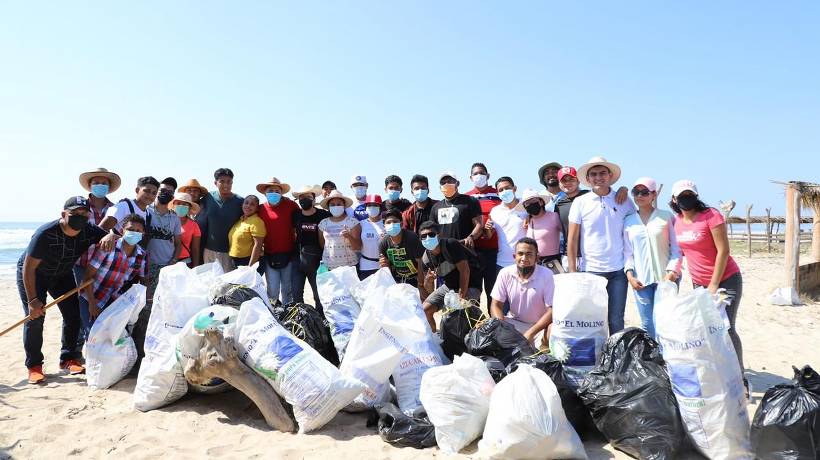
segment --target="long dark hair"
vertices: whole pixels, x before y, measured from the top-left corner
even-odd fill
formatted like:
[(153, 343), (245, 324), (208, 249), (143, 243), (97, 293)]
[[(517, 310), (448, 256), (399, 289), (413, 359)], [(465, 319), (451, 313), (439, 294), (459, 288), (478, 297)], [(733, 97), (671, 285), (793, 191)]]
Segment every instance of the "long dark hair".
[[(699, 213), (709, 209), (710, 207), (705, 203), (698, 198), (696, 205), (694, 209), (696, 211)], [(670, 208), (677, 214), (682, 214), (682, 211), (674, 200), (670, 199), (669, 204)]]

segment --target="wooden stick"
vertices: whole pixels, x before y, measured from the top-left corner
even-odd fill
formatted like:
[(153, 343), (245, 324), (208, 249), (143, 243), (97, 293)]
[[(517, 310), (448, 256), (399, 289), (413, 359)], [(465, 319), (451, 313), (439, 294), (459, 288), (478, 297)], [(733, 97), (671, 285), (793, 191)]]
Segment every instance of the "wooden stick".
[[(93, 282), (93, 280), (88, 280), (79, 286), (71, 290), (60, 296), (56, 299), (45, 305), (43, 308), (44, 311), (49, 308), (55, 305), (81, 290)], [(33, 318), (29, 315), (14, 324), (1, 332), (0, 331), (0, 336), (2, 336), (18, 327)]]
[(748, 250), (748, 255), (750, 259), (752, 256), (752, 248), (751, 227), (750, 216), (753, 205), (750, 204), (746, 206), (746, 218), (747, 216), (746, 222), (747, 228)]
[(795, 292), (799, 292), (799, 279), (800, 213), (800, 191), (795, 184), (788, 184), (786, 187), (786, 209), (785, 250), (786, 286), (794, 288)]
[(767, 214), (766, 225), (766, 234), (767, 252), (771, 254), (772, 247), (771, 249), (772, 228), (773, 226), (771, 220), (771, 207), (765, 209)]

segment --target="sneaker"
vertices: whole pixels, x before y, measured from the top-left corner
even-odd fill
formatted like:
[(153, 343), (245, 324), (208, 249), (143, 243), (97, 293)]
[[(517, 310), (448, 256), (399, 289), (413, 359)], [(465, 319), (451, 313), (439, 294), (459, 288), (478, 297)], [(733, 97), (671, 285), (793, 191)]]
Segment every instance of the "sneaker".
[(42, 365), (38, 366), (34, 366), (28, 369), (28, 384), (39, 384), (44, 382), (46, 378), (42, 370)]
[(60, 363), (60, 368), (67, 371), (71, 375), (85, 374), (86, 369), (78, 360), (70, 359)]

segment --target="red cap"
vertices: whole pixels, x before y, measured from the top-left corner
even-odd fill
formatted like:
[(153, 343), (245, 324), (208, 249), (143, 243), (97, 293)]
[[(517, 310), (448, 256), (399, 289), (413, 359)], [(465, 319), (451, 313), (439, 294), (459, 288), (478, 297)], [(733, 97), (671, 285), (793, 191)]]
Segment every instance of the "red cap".
[(366, 204), (372, 203), (381, 205), (382, 203), (382, 199), (380, 195), (376, 194), (370, 194), (366, 195), (363, 201)]
[(560, 169), (557, 174), (557, 177), (559, 181), (566, 175), (570, 175), (573, 177), (577, 178), (577, 172), (575, 168), (570, 166), (567, 166)]

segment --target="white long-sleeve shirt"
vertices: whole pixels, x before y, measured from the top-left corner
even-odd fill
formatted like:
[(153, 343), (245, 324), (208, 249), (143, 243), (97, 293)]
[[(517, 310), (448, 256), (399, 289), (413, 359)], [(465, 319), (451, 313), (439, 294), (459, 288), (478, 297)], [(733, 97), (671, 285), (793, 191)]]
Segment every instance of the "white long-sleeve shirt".
[(645, 225), (638, 213), (627, 216), (624, 223), (624, 253), (625, 265), (624, 270), (633, 270), (636, 278), (646, 286), (661, 281), (667, 271), (678, 271), (681, 255), (675, 236), (672, 213), (668, 211), (655, 209)]

